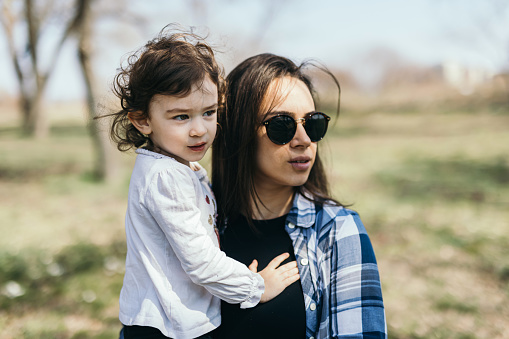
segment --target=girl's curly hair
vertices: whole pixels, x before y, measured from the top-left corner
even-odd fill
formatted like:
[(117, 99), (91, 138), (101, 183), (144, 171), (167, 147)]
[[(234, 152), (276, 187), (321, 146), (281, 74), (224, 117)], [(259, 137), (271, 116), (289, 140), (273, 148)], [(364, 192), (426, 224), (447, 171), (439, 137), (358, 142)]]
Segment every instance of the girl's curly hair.
[(223, 70), (216, 62), (212, 48), (204, 42), (203, 38), (191, 32), (185, 32), (181, 31), (168, 33), (169, 25), (160, 32), (158, 36), (127, 58), (127, 64), (121, 67), (114, 79), (113, 92), (119, 98), (122, 109), (115, 113), (107, 115), (112, 118), (110, 136), (120, 151), (126, 151), (144, 146), (153, 146), (149, 137), (137, 130), (129, 120), (128, 115), (136, 119), (149, 118), (149, 105), (153, 96), (157, 94), (177, 96), (188, 96), (194, 84), (200, 86), (207, 76), (218, 86), (218, 92), (221, 97), (223, 86)]

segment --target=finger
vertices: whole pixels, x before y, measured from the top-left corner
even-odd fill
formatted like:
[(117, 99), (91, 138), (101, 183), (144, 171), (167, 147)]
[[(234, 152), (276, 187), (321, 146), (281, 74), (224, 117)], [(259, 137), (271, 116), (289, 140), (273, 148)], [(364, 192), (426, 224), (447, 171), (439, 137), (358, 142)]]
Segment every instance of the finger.
[(284, 283), (286, 287), (287, 287), (294, 283), (295, 282), (300, 279), (300, 275), (296, 274), (298, 275), (294, 275), (287, 279), (283, 280), (283, 285)]
[(289, 257), (289, 253), (284, 253), (274, 258), (267, 266), (267, 268), (275, 269), (276, 268), (286, 259)]
[(283, 280), (286, 279), (291, 278), (297, 275), (299, 275), (299, 271), (298, 268), (294, 268), (290, 270), (289, 270), (283, 274)]
[(248, 266), (249, 270), (250, 270), (255, 273), (257, 273), (257, 269), (258, 263), (256, 259), (254, 260), (253, 260), (251, 264)]
[(297, 267), (297, 263), (296, 261), (292, 261), (290, 262), (285, 264), (278, 267), (277, 270), (278, 271), (280, 271), (280, 273), (283, 273), (289, 270)]
[(300, 275), (299, 274), (295, 274), (282, 281), (285, 286), (286, 287), (287, 287), (300, 279)]

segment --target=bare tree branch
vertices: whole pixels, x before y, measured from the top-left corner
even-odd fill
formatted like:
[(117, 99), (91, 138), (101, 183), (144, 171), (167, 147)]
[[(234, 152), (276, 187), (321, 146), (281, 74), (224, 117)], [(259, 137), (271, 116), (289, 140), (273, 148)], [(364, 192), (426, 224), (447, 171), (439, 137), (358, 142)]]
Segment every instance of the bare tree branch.
[(24, 92), (24, 88), (23, 84), (25, 80), (23, 73), (21, 69), (20, 60), (16, 52), (15, 44), (14, 39), (14, 25), (15, 21), (14, 14), (12, 8), (12, 1), (6, 0), (3, 5), (1, 9), (0, 22), (6, 32), (6, 38), (7, 40), (10, 58), (13, 64), (18, 81), (19, 89), (22, 94)]
[[(20, 97), (20, 106), (23, 118), (23, 128), (26, 134), (41, 137), (47, 135), (48, 127), (41, 105), (42, 98), (49, 79), (57, 64), (59, 56), (72, 31), (73, 21), (65, 18), (64, 10), (70, 7), (62, 6), (57, 6), (53, 0), (44, 1), (30, 0), (5, 0), (2, 4), (0, 17), (5, 33), (11, 60), (18, 81)], [(55, 46), (51, 50), (49, 58), (41, 59), (42, 38), (45, 32), (45, 28), (51, 24), (52, 18), (58, 19), (65, 24), (61, 31), (61, 35)], [(65, 0), (68, 5), (76, 1)], [(20, 39), (21, 43), (15, 41)]]

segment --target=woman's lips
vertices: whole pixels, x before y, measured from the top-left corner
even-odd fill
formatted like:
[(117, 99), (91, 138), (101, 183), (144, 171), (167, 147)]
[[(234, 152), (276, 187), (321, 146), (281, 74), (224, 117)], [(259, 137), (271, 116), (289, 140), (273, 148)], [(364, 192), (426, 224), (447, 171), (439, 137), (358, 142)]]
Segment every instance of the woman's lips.
[(308, 157), (298, 157), (289, 161), (293, 168), (299, 170), (306, 170), (310, 168), (311, 164), (310, 158)]
[(196, 152), (200, 152), (204, 151), (206, 144), (205, 142), (201, 143), (191, 146), (188, 146), (191, 150)]

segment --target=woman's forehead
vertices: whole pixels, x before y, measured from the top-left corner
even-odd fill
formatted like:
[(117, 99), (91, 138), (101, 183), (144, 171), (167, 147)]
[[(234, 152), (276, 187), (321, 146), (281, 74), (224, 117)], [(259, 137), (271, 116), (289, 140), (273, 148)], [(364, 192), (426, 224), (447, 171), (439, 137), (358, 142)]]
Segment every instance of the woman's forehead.
[(298, 108), (303, 107), (310, 110), (314, 110), (314, 102), (308, 87), (302, 80), (292, 77), (287, 76), (273, 80), (269, 86), (265, 95), (261, 110), (262, 114), (281, 109), (291, 111), (292, 106)]

